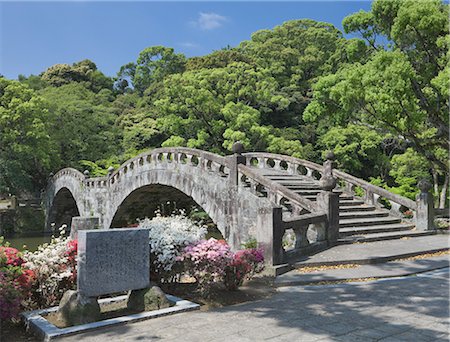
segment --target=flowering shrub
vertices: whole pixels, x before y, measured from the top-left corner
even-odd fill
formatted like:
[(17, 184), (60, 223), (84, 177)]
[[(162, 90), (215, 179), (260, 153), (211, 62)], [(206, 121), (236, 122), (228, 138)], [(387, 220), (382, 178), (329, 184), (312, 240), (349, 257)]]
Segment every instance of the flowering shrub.
[(52, 306), (57, 304), (66, 290), (75, 289), (76, 279), (76, 260), (77, 242), (69, 240), (69, 238), (64, 237), (65, 231), (65, 226), (60, 228), (60, 237), (53, 237), (50, 243), (40, 246), (36, 252), (26, 252), (23, 257), (26, 262), (26, 266), (35, 273), (35, 280), (32, 287), (32, 295), (26, 304), (30, 308), (40, 308)]
[(235, 253), (231, 262), (226, 266), (225, 270), (224, 283), (227, 289), (231, 290), (235, 290), (243, 283), (244, 279), (248, 279), (255, 274), (260, 272), (263, 270), (264, 256), (262, 249), (254, 248), (249, 249), (240, 250)]
[(243, 283), (244, 279), (249, 278), (256, 273), (262, 271), (263, 267), (264, 258), (262, 249), (255, 248), (242, 250), (233, 253), (227, 243), (223, 240), (216, 240), (212, 238), (208, 240), (203, 240), (185, 247), (182, 255), (177, 259), (184, 262), (186, 272), (196, 279), (201, 293), (207, 294), (215, 283), (223, 282), (227, 289), (234, 290)]
[(29, 296), (31, 285), (34, 278), (34, 273), (25, 267), (21, 254), (17, 249), (7, 246), (1, 246), (2, 240), (0, 242), (0, 320), (7, 320), (17, 318), (18, 314), (21, 310), (23, 299)]
[(233, 254), (225, 241), (212, 238), (208, 240), (202, 240), (194, 244), (189, 245), (184, 248), (183, 253), (177, 260), (183, 261), (187, 272), (197, 280), (200, 292), (204, 293), (208, 293), (213, 283), (222, 280), (225, 274), (225, 268), (233, 260)]
[(196, 224), (184, 215), (182, 212), (181, 214), (164, 217), (158, 214), (151, 220), (147, 218), (139, 222), (139, 228), (144, 228), (149, 229), (150, 249), (152, 255), (151, 260), (154, 267), (154, 275), (161, 281), (165, 281), (169, 282), (175, 278), (177, 274), (176, 265), (177, 258), (181, 253), (184, 247), (196, 241), (203, 239), (207, 232), (206, 227)]

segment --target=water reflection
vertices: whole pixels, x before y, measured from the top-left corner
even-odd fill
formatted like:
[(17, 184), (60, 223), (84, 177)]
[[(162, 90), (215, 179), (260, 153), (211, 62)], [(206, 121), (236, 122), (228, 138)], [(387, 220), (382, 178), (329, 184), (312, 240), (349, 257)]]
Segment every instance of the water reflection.
[[(25, 249), (31, 251), (36, 251), (39, 245), (41, 245), (45, 243), (49, 243), (51, 239), (51, 235), (46, 235), (46, 236), (24, 237), (19, 237), (5, 238), (5, 241), (9, 242), (11, 247), (18, 248), (16, 249), (21, 250), (21, 251)], [(26, 246), (24, 249), (24, 245)]]

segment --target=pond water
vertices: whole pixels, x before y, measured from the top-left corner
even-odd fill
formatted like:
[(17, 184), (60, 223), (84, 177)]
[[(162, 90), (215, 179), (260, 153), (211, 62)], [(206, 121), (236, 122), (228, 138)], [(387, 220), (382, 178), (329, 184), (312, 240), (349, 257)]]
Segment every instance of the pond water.
[[(5, 241), (9, 242), (11, 247), (17, 248), (18, 250), (22, 250), (26, 249), (30, 251), (36, 251), (39, 245), (50, 242), (52, 236), (48, 235), (44, 235), (46, 236), (24, 237), (19, 237), (5, 238)], [(25, 244), (26, 248), (23, 248)]]

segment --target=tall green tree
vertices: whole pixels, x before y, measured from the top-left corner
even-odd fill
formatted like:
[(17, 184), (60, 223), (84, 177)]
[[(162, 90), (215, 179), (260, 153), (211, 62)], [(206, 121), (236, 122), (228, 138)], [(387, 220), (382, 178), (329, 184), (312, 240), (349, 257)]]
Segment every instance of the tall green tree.
[(49, 102), (49, 123), (51, 127), (51, 138), (57, 144), (61, 162), (61, 167), (69, 166), (80, 168), (79, 160), (88, 160), (93, 161), (121, 153), (120, 144), (121, 135), (115, 124), (117, 117), (111, 107), (114, 99), (111, 90), (104, 89), (96, 94), (80, 83), (75, 82), (57, 87), (47, 87), (39, 93)]
[(52, 163), (52, 159), (54, 151), (47, 126), (48, 120), (48, 111), (46, 101), (27, 86), (15, 81), (11, 81), (0, 77), (0, 194), (13, 194), (17, 195), (40, 190), (44, 183)]
[(98, 70), (96, 64), (87, 59), (70, 65), (68, 64), (56, 64), (50, 67), (41, 74), (41, 80), (52, 86), (57, 87), (75, 82), (82, 82), (86, 87), (95, 92), (98, 92), (103, 89), (112, 89), (113, 85), (113, 82), (111, 78), (106, 76)]
[[(448, 5), (438, 0), (422, 1), (378, 0), (373, 3), (371, 12), (359, 12), (345, 19), (344, 26), (347, 33), (360, 32), (370, 48), (371, 53), (367, 61), (345, 65), (335, 73), (320, 78), (314, 87), (314, 98), (304, 112), (304, 119), (313, 121), (325, 118), (336, 124), (341, 124), (351, 121), (372, 125), (392, 134), (402, 140), (426, 160), (427, 166), (437, 177), (433, 178), (441, 184), (441, 207), (445, 202), (449, 173), (448, 153), (449, 147), (449, 92), (448, 44), (449, 40), (448, 23)], [(381, 35), (384, 39), (384, 43), (375, 37)]]
[(170, 48), (162, 46), (152, 46), (154, 47), (149, 47), (140, 52), (136, 63), (129, 63), (121, 67), (116, 84), (117, 88), (124, 89), (130, 85), (142, 94), (147, 88), (154, 84), (163, 80), (165, 76), (178, 73), (183, 72), (185, 68), (186, 58), (183, 54), (176, 54), (173, 48)]

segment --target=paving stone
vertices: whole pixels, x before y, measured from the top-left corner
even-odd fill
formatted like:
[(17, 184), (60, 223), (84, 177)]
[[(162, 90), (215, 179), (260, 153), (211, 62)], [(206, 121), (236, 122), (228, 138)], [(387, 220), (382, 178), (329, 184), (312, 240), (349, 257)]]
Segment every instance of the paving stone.
[(347, 334), (358, 329), (358, 326), (344, 323), (334, 323), (330, 324), (321, 324), (319, 328), (328, 332), (332, 335), (342, 335)]
[(277, 277), (275, 281), (275, 286), (286, 286), (308, 284), (327, 281), (341, 281), (350, 279), (371, 278), (380, 278), (404, 276), (446, 267), (450, 264), (448, 255), (444, 255), (433, 258), (403, 261), (393, 261), (385, 263), (370, 265), (361, 265), (358, 267), (352, 268), (332, 269), (307, 273), (302, 273), (295, 269)]
[[(448, 287), (448, 280), (439, 276), (431, 277), (398, 278), (361, 284), (342, 284), (334, 286), (290, 287), (293, 291), (286, 291), (285, 287), (271, 298), (235, 306), (231, 306), (204, 312), (185, 313), (103, 330), (95, 331), (77, 336), (69, 336), (62, 342), (133, 341), (181, 341), (185, 342), (212, 341), (216, 342), (279, 341), (323, 342), (332, 341), (407, 341), (411, 342), (448, 341), (447, 329), (448, 325), (447, 317), (442, 317), (433, 313), (445, 314), (449, 303)], [(409, 296), (415, 300), (404, 300)], [(345, 300), (339, 300), (343, 295)]]

